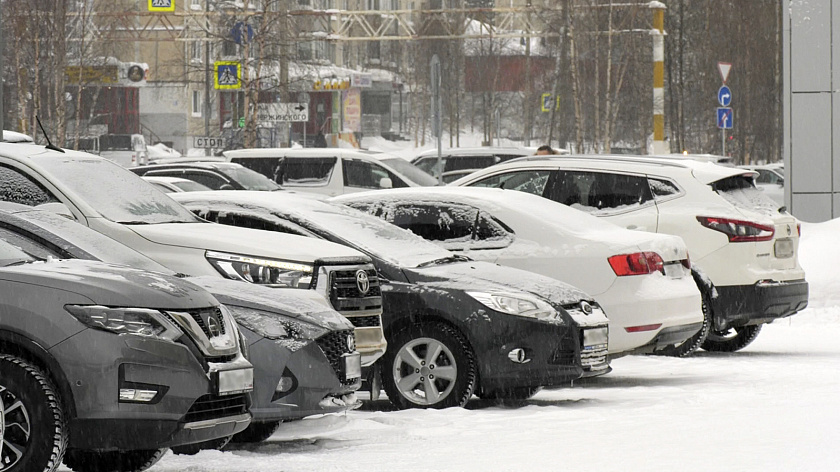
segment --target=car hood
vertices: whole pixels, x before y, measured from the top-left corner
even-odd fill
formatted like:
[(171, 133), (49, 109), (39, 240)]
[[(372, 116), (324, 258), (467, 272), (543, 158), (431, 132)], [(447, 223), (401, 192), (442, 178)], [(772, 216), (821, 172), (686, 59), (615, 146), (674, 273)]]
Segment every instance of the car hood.
[(219, 304), (209, 292), (185, 280), (163, 274), (95, 261), (77, 260), (49, 260), (0, 269), (0, 279), (56, 289), (79, 294), (88, 298), (95, 304), (116, 307), (136, 307), (175, 310), (187, 310), (215, 306)]
[[(236, 306), (254, 309), (269, 314), (296, 320), (330, 330), (340, 330), (353, 329), (353, 325), (344, 317), (330, 307), (326, 299), (314, 290), (287, 288), (271, 288), (239, 281), (229, 280), (211, 276), (190, 277), (189, 280), (212, 293), (219, 301), (227, 306)], [(234, 312), (237, 321), (243, 322)]]
[(248, 255), (312, 263), (316, 259), (335, 257), (365, 257), (358, 251), (341, 245), (318, 239), (274, 232), (209, 223), (170, 223), (166, 224), (142, 225), (125, 225), (143, 238), (158, 244)]
[(591, 296), (573, 286), (552, 278), (514, 268), (501, 266), (486, 262), (470, 261), (466, 262), (451, 263), (419, 268), (402, 269), (410, 282), (423, 285), (430, 288), (451, 289), (466, 291), (519, 292), (530, 293), (546, 300), (557, 306), (566, 306), (578, 303), (582, 300), (594, 300)]

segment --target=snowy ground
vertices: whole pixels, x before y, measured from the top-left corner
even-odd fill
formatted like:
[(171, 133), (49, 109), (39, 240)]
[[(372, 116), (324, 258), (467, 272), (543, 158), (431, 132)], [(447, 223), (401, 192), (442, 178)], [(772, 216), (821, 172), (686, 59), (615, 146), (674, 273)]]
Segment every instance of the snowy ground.
[(804, 225), (800, 259), (812, 288), (811, 306), (804, 312), (765, 327), (752, 346), (732, 355), (701, 352), (688, 360), (636, 355), (613, 361), (613, 372), (566, 389), (542, 392), (518, 407), (507, 407), (475, 399), (465, 409), (455, 408), (442, 411), (393, 411), (385, 399), (344, 415), (313, 418), (286, 425), (266, 442), (231, 451), (204, 451), (195, 456), (176, 456), (169, 453), (150, 471), (162, 472), (283, 471), (527, 471), (560, 470), (630, 471), (667, 470), (694, 471), (747, 471), (838, 470), (840, 459), (840, 325), (840, 250), (836, 246), (840, 221)]

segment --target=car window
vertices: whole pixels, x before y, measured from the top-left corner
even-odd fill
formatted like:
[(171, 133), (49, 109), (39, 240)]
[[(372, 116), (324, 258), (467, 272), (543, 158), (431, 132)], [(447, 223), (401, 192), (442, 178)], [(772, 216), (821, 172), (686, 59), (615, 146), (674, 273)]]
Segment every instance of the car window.
[(61, 254), (52, 248), (43, 243), (37, 242), (7, 228), (0, 227), (0, 239), (29, 255), (35, 258), (43, 260), (48, 257), (61, 258), (66, 258), (67, 254)]
[(227, 210), (223, 212), (195, 209), (193, 211), (196, 215), (213, 222), (233, 226), (280, 232), (309, 237), (316, 237), (315, 234), (291, 222), (274, 218), (262, 218), (258, 216), (241, 213), (234, 213)]
[(185, 170), (181, 175), (181, 177), (201, 184), (214, 190), (218, 190), (226, 185), (230, 188), (230, 183), (227, 179), (217, 174), (205, 171)]
[(278, 184), (264, 175), (251, 169), (236, 165), (219, 165), (218, 170), (223, 174), (223, 178), (232, 180), (237, 183), (245, 190), (268, 191), (276, 190), (280, 188)]
[(580, 209), (591, 212), (597, 210), (621, 210), (646, 203), (653, 200), (651, 189), (646, 178), (642, 176), (602, 172), (570, 171), (559, 171), (550, 193), (553, 200)]
[(541, 196), (544, 195), (545, 188), (551, 174), (550, 170), (522, 170), (499, 174), (483, 179), (471, 184), (470, 186), (500, 188), (521, 191)]
[(278, 161), (277, 165), (273, 172), (274, 181), (282, 185), (307, 186), (323, 186), (328, 184), (331, 178), (337, 159), (336, 157), (316, 158), (301, 158), (287, 157)]
[(29, 179), (26, 175), (22, 174), (15, 169), (5, 166), (0, 165), (0, 200), (32, 206), (53, 202), (59, 202), (42, 185)]
[(447, 156), (441, 156), (441, 163), (439, 166), (437, 156), (429, 156), (421, 158), (414, 163), (417, 167), (426, 172), (432, 176), (436, 176), (440, 173), (440, 169), (446, 166)]
[(31, 262), (35, 260), (35, 258), (23, 251), (15, 245), (0, 238), (0, 267), (5, 267), (5, 266), (22, 262)]
[(648, 181), (654, 200), (658, 201), (667, 199), (679, 194), (680, 190), (675, 183), (665, 179), (649, 178)]
[(372, 162), (355, 159), (349, 159), (345, 158), (342, 162), (345, 186), (375, 189), (382, 188), (381, 183), (382, 179), (387, 178), (391, 180), (392, 187), (399, 188), (408, 186), (405, 182), (394, 174), (378, 164)]
[(779, 175), (774, 172), (764, 169), (758, 169), (757, 171), (759, 174), (756, 179), (756, 183), (769, 184), (783, 184), (783, 179)]
[(767, 215), (772, 216), (778, 213), (779, 205), (770, 198), (760, 189), (756, 188), (751, 177), (739, 176), (733, 176), (714, 182), (711, 188), (730, 203), (736, 207), (761, 212)]
[(205, 185), (199, 183), (192, 180), (183, 180), (181, 181), (172, 182), (172, 185), (183, 191), (189, 192), (192, 191), (202, 191), (213, 190)]
[(407, 203), (387, 206), (387, 214), (379, 215), (399, 227), (409, 230), (427, 240), (437, 242), (447, 249), (456, 250), (505, 247), (512, 242), (512, 232), (510, 232), (488, 214), (470, 206), (453, 204), (422, 204)]
[(445, 161), (444, 172), (453, 170), (472, 169), (482, 169), (498, 163), (500, 159), (493, 155), (488, 155), (484, 156), (463, 156), (451, 157)]
[(380, 159), (383, 163), (394, 169), (415, 183), (421, 186), (436, 186), (439, 182), (433, 177), (413, 164), (399, 157), (394, 158)]

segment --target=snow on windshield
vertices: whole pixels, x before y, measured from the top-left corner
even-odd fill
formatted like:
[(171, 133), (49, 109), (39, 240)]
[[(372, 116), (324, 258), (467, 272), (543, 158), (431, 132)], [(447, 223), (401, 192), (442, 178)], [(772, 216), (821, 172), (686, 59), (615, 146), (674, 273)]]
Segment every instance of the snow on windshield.
[(769, 217), (778, 216), (780, 205), (767, 196), (762, 190), (757, 188), (748, 177), (738, 176), (733, 177), (716, 182), (712, 185), (713, 189), (726, 200), (737, 208), (756, 212)]
[(161, 191), (131, 172), (107, 160), (92, 156), (86, 159), (75, 156), (60, 156), (51, 153), (31, 156), (31, 159), (48, 171), (51, 175), (51, 180), (58, 181), (84, 200), (88, 205), (94, 208), (105, 218), (114, 222), (150, 224), (177, 222), (196, 222), (196, 218), (187, 210), (173, 201)]

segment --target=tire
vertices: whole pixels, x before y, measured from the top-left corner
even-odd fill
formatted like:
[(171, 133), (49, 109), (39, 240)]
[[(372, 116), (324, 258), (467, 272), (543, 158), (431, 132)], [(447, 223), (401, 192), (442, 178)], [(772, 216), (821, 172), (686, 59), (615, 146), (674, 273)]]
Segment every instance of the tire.
[(148, 469), (160, 460), (167, 451), (167, 448), (154, 450), (106, 451), (99, 451), (76, 449), (68, 449), (64, 459), (65, 465), (73, 471), (82, 472), (138, 472)]
[(655, 355), (659, 355), (684, 358), (690, 356), (703, 345), (710, 332), (713, 317), (712, 315), (711, 302), (705, 293), (702, 298), (703, 324), (700, 330), (694, 335), (680, 344), (675, 346), (670, 346), (654, 352)]
[(0, 396), (4, 411), (0, 415), (0, 428), (2, 432), (2, 447), (0, 447), (0, 471), (6, 472), (53, 471), (60, 465), (68, 440), (68, 433), (62, 402), (51, 380), (37, 367), (22, 359), (12, 355), (0, 354)]
[(757, 336), (761, 329), (762, 325), (752, 325), (733, 328), (731, 328), (723, 332), (712, 330), (702, 345), (703, 350), (713, 352), (735, 352), (749, 345)]
[(479, 398), (490, 400), (496, 400), (503, 403), (508, 402), (516, 402), (528, 400), (541, 390), (542, 390), (542, 387), (513, 387), (504, 389), (494, 390), (487, 392), (482, 392), (478, 394)]
[(465, 405), (472, 395), (476, 382), (476, 365), (472, 351), (463, 336), (447, 324), (433, 322), (424, 324), (406, 326), (394, 333), (388, 343), (395, 348), (386, 350), (382, 371), (383, 387), (392, 403), (400, 409), (415, 408), (445, 408)]
[(258, 443), (264, 441), (276, 432), (282, 421), (274, 421), (272, 422), (264, 422), (256, 423), (252, 422), (246, 429), (232, 437), (230, 442), (235, 443)]
[(231, 440), (232, 436), (222, 438), (193, 444), (174, 447), (172, 448), (173, 454), (184, 455), (194, 455), (198, 453), (202, 450), (220, 450), (226, 446)]

